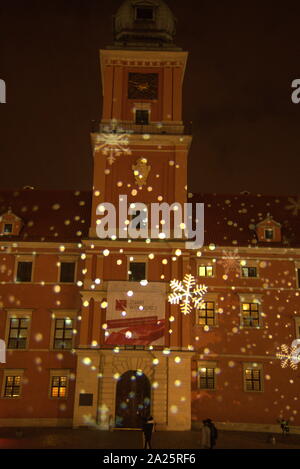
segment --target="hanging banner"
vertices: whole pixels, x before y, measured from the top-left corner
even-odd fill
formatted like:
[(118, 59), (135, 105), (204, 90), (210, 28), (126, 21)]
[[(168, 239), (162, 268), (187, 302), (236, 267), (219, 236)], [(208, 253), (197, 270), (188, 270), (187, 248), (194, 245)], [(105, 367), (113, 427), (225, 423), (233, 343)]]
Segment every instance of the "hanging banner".
[(118, 346), (131, 345), (164, 345), (165, 319), (166, 289), (167, 285), (163, 283), (150, 283), (146, 286), (142, 286), (136, 282), (108, 282), (107, 300), (108, 304), (106, 320), (107, 327), (105, 344)]

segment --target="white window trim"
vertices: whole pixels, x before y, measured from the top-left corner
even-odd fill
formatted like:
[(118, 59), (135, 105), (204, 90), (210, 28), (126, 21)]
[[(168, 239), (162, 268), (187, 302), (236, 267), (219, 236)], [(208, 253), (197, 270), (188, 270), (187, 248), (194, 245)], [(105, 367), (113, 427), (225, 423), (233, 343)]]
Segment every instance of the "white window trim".
[[(1, 399), (10, 400), (20, 399), (24, 396), (22, 396), (23, 382), (24, 369), (4, 369), (3, 371), (2, 382), (1, 395)], [(5, 391), (6, 377), (8, 377), (9, 376), (19, 376), (21, 377), (20, 384), (20, 396), (16, 397), (5, 397)]]
[[(249, 393), (260, 393), (264, 392), (264, 372), (263, 365), (262, 363), (250, 362), (244, 362), (243, 365), (243, 388), (244, 392)], [(246, 369), (250, 369), (259, 370), (261, 371), (260, 378), (261, 376), (261, 390), (257, 391), (258, 390), (247, 390), (246, 387), (246, 372), (245, 374)]]

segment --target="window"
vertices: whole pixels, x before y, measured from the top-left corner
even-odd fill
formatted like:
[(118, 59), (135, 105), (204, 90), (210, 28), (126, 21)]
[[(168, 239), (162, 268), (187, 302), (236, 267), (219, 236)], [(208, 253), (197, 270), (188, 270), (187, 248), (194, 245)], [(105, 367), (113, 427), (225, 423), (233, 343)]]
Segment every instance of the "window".
[(31, 282), (32, 276), (32, 262), (30, 261), (19, 261), (17, 265), (17, 270), (16, 281), (19, 282)]
[(296, 317), (295, 320), (295, 325), (296, 335), (296, 339), (300, 339), (300, 317)]
[(60, 267), (60, 282), (63, 283), (74, 283), (75, 277), (75, 262), (61, 262)]
[(257, 268), (255, 267), (249, 267), (245, 266), (247, 267), (242, 267), (242, 276), (245, 277), (253, 277), (251, 278), (257, 277)]
[(260, 325), (259, 322), (259, 304), (257, 303), (243, 303), (242, 306), (242, 325), (246, 327), (257, 327)]
[(245, 391), (262, 391), (262, 369), (253, 367), (254, 366), (250, 367), (246, 366), (244, 370), (244, 387)]
[(296, 269), (297, 283), (297, 287), (300, 288), (300, 268), (298, 268)]
[(213, 275), (213, 266), (212, 266), (206, 265), (208, 266), (199, 266), (199, 268), (198, 272), (199, 276), (204, 277), (212, 277)]
[(21, 393), (21, 376), (19, 375), (10, 375), (5, 377), (4, 397), (9, 398), (13, 398), (20, 397)]
[(129, 280), (138, 282), (146, 279), (146, 263), (144, 262), (130, 262), (129, 265)]
[(200, 367), (198, 373), (198, 388), (201, 389), (215, 389), (215, 368), (213, 367)]
[(13, 225), (9, 223), (8, 224), (4, 224), (4, 232), (5, 234), (9, 234), (12, 233), (13, 229)]
[(154, 17), (154, 10), (153, 8), (149, 6), (150, 7), (144, 6), (140, 6), (142, 7), (136, 7), (135, 12), (136, 13), (135, 16), (136, 20), (153, 21)]
[(25, 349), (27, 345), (27, 341), (29, 322), (29, 318), (10, 318), (9, 332), (8, 343), (8, 349)]
[(137, 109), (135, 112), (135, 123), (141, 125), (148, 125), (149, 123), (149, 111), (147, 110), (143, 110)]
[(67, 395), (67, 390), (68, 376), (52, 376), (51, 379), (51, 397), (54, 398), (65, 398)]
[(204, 301), (202, 307), (198, 310), (197, 311), (197, 324), (200, 325), (215, 325), (215, 302), (211, 301)]
[(72, 349), (73, 337), (73, 320), (68, 318), (61, 318), (55, 319), (54, 342), (54, 349), (68, 349), (68, 350)]
[(265, 239), (269, 240), (273, 240), (274, 238), (274, 230), (269, 228), (267, 229), (265, 229)]

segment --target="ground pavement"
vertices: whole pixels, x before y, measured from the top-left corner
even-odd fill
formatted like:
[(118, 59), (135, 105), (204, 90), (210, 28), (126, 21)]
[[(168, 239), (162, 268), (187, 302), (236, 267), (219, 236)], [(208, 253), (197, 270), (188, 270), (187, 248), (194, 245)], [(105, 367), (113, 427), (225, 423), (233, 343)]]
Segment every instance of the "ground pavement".
[[(19, 430), (14, 428), (0, 428), (0, 449), (17, 449), (126, 449), (142, 449), (142, 433), (138, 431), (100, 431), (92, 429), (34, 428), (24, 428)], [(269, 441), (271, 434), (263, 433), (245, 432), (219, 431), (219, 436), (216, 449), (300, 449), (300, 435), (289, 435), (284, 437), (280, 434), (275, 434), (276, 444), (272, 445)], [(200, 439), (201, 433), (194, 431), (188, 431), (184, 432), (155, 432), (152, 439), (153, 449), (200, 449)]]

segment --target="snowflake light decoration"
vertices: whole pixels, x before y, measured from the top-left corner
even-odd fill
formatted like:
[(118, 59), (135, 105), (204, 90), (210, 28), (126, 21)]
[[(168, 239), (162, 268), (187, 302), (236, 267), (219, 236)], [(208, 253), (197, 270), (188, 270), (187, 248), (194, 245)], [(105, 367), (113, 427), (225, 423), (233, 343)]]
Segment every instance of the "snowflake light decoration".
[(298, 212), (300, 212), (300, 197), (299, 197), (296, 199), (289, 197), (288, 200), (290, 203), (290, 205), (288, 205), (284, 208), (287, 210), (291, 210), (293, 215), (296, 216), (298, 216)]
[(186, 315), (191, 312), (193, 307), (200, 309), (203, 305), (203, 296), (207, 291), (207, 287), (204, 285), (196, 285), (196, 281), (194, 277), (190, 274), (185, 274), (183, 281), (180, 281), (175, 279), (170, 282), (170, 286), (173, 291), (168, 297), (168, 301), (172, 304), (180, 304), (180, 308), (182, 313)]
[(300, 350), (297, 346), (300, 341), (297, 340), (293, 342), (291, 347), (285, 344), (281, 345), (281, 352), (280, 352), (276, 354), (276, 358), (280, 359), (281, 361), (281, 368), (285, 368), (289, 366), (294, 370), (297, 370), (298, 366), (298, 364), (300, 361)]
[(231, 251), (223, 250), (223, 254), (222, 258), (217, 262), (223, 266), (226, 275), (227, 275), (232, 272), (236, 272), (239, 273), (240, 267), (240, 258), (238, 254), (237, 255), (238, 251), (237, 249)]
[(132, 153), (128, 147), (129, 141), (129, 135), (122, 129), (117, 125), (117, 121), (113, 119), (110, 126), (104, 127), (104, 132), (97, 136), (95, 147), (95, 151), (101, 150), (103, 155), (107, 156), (108, 163), (111, 165), (115, 162), (116, 158), (122, 154), (130, 155)]

